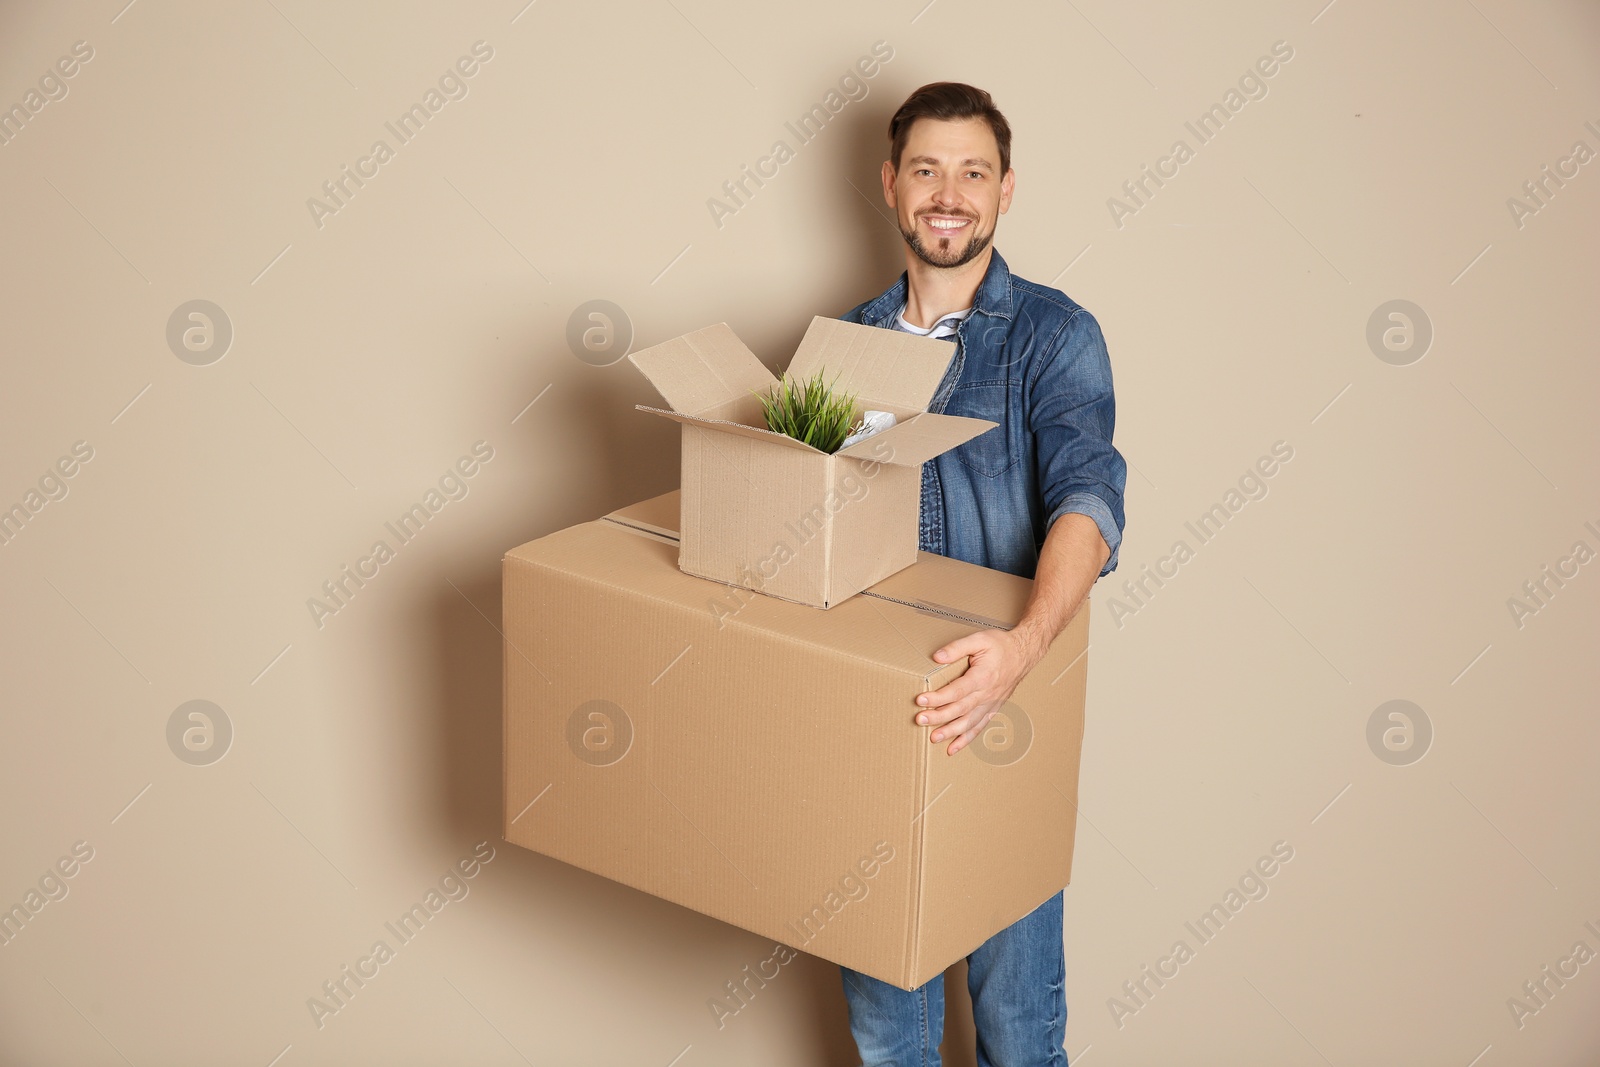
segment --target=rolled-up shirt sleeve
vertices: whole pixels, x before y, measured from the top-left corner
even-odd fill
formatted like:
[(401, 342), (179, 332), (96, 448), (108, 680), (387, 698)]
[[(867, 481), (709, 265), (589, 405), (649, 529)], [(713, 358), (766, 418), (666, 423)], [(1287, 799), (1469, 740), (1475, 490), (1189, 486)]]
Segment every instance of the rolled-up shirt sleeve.
[(1100, 577), (1116, 569), (1125, 522), (1124, 505), (1126, 462), (1114, 446), (1115, 403), (1109, 355), (1098, 323), (1089, 311), (1079, 308), (1073, 311), (1047, 350), (1039, 355), (1028, 393), (1027, 416), (1034, 444), (1046, 532), (1063, 513), (1076, 512), (1093, 519), (1110, 551)]

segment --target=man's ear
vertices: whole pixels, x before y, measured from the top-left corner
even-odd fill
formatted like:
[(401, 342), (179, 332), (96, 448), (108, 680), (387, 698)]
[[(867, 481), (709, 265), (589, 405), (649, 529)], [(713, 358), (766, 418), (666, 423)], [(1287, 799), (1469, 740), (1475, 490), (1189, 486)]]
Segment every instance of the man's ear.
[(1015, 168), (1009, 168), (1003, 178), (1001, 186), (1001, 194), (999, 202), (999, 213), (1004, 214), (1008, 210), (1013, 196), (1015, 183)]
[(895, 186), (896, 171), (891, 161), (885, 160), (882, 165), (881, 174), (885, 203), (892, 209), (897, 209)]

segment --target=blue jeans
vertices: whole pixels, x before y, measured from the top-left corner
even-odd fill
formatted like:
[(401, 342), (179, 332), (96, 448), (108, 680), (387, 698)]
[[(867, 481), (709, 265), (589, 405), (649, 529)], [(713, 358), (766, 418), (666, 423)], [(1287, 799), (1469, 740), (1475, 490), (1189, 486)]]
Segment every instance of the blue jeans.
[[(968, 956), (968, 987), (973, 1005), (979, 1067), (1066, 1067), (1063, 924), (1063, 895), (1060, 891), (1029, 914), (993, 936)], [(851, 1027), (864, 1067), (939, 1067), (944, 1023), (944, 974), (909, 992), (846, 967), (841, 968)]]

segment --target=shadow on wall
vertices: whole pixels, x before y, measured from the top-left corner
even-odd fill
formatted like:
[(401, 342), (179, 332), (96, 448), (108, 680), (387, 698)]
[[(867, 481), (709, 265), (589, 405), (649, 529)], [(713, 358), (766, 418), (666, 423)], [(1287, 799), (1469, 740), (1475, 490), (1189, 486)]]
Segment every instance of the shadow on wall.
[[(528, 475), (524, 503), (512, 511), (514, 527), (495, 536), (495, 550), (475, 559), (461, 559), (447, 565), (431, 607), (438, 690), (434, 705), (439, 779), (431, 795), (441, 798), (440, 818), (453, 841), (492, 828), (497, 842), (502, 831), (502, 619), (501, 558), (508, 549), (676, 487), (676, 424), (666, 426), (672, 443), (641, 454), (641, 437), (662, 422), (635, 410), (632, 399), (619, 400), (616, 386), (603, 377), (611, 368), (581, 366), (563, 381), (559, 415), (546, 411), (543, 418), (525, 417), (511, 428), (501, 463), (512, 463), (512, 456), (554, 456), (563, 452), (586, 457), (582, 470), (563, 470), (559, 464), (544, 464)], [(534, 397), (549, 381), (542, 373), (507, 387)], [(578, 361), (563, 347), (544, 358)], [(627, 387), (642, 394), (650, 388), (641, 380)]]
[(841, 276), (851, 288), (839, 294), (842, 301), (835, 311), (822, 313), (836, 316), (888, 287), (904, 269), (903, 244), (893, 210), (883, 201), (881, 167), (889, 154), (888, 123), (909, 91), (892, 83), (878, 87), (853, 120), (838, 131), (848, 139), (843, 154), (846, 169), (837, 189), (834, 208), (853, 222), (860, 241), (853, 247), (836, 250), (842, 262), (857, 264), (857, 269), (845, 272)]
[(893, 84), (875, 85), (871, 96), (827, 128), (827, 136), (839, 135), (833, 147), (840, 172), (837, 181), (824, 181), (823, 187), (831, 191), (828, 203), (817, 205), (819, 212), (847, 220), (853, 239), (830, 252), (840, 268), (804, 287), (810, 304), (783, 309), (790, 328), (777, 342), (777, 351), (792, 353), (798, 346), (813, 314), (836, 318), (888, 288), (904, 270), (903, 245), (893, 211), (884, 203), (880, 172), (889, 150), (887, 131), (889, 120), (909, 91)]

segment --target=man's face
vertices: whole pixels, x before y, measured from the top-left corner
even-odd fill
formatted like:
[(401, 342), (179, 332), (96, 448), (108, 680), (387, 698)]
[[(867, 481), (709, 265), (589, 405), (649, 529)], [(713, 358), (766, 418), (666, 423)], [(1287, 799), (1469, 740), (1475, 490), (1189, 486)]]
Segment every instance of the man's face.
[(923, 118), (912, 123), (898, 170), (886, 160), (882, 173), (886, 202), (896, 210), (899, 229), (912, 252), (930, 266), (945, 268), (961, 267), (980, 255), (991, 242), (999, 215), (1008, 211), (1014, 184), (1014, 172), (999, 175), (999, 148), (988, 123), (981, 119), (945, 121)]

